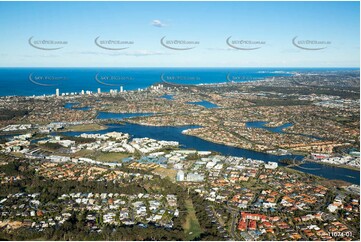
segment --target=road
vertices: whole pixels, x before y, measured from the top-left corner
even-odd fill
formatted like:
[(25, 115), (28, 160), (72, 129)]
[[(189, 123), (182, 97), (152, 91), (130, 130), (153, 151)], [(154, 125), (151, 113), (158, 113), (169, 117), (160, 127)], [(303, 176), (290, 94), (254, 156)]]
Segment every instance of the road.
[(232, 217), (231, 224), (230, 233), (232, 237), (233, 240), (239, 241), (244, 240), (237, 231), (238, 217), (239, 213), (238, 209), (231, 208), (228, 204), (227, 207), (227, 208)]

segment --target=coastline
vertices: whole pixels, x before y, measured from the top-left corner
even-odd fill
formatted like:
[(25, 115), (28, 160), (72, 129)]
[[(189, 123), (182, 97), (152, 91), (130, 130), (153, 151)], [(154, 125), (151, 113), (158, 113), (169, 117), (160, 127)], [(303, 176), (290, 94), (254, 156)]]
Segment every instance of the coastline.
[[(60, 88), (60, 92), (80, 92), (82, 89), (87, 90), (91, 90), (95, 93), (100, 86), (106, 90), (110, 90), (94, 81), (94, 77), (99, 71), (104, 72), (115, 72), (115, 74), (129, 76), (136, 80), (146, 80), (138, 85), (133, 80), (119, 85), (125, 85), (126, 91), (136, 91), (138, 88), (145, 89), (157, 83), (161, 83), (180, 86), (196, 86), (200, 87), (237, 85), (243, 83), (247, 84), (252, 83), (258, 84), (262, 82), (271, 82), (274, 78), (308, 74), (307, 73), (311, 71), (318, 71), (333, 70), (336, 68), (306, 68), (278, 67), (200, 67), (171, 67), (167, 68), (161, 67), (128, 67), (124, 68), (108, 67), (62, 67), (58, 68), (52, 67), (2, 67), (0, 69), (0, 82), (9, 80), (1, 79), (2, 76), (13, 75), (20, 75), (16, 80), (16, 85), (20, 86), (35, 85), (28, 80), (29, 73), (34, 73), (41, 76), (48, 75), (65, 76), (74, 83), (78, 78), (75, 74), (82, 72), (84, 82), (75, 83), (78, 85), (68, 85), (65, 83), (59, 83), (49, 90), (49, 88), (38, 86), (39, 90), (31, 92), (32, 88), (25, 88), (22, 94), (18, 89), (9, 89), (5, 92), (0, 92), (0, 98), (5, 97), (7, 98), (20, 96), (25, 97), (48, 97), (55, 96), (55, 88)], [(176, 83), (165, 81), (160, 77), (165, 74), (172, 76), (191, 76), (198, 75), (200, 78), (198, 82), (190, 82)], [(157, 72), (151, 73), (151, 77), (143, 79), (145, 74), (149, 75), (149, 70), (154, 70)], [(342, 69), (353, 71), (358, 70), (357, 68), (345, 68)], [(235, 76), (236, 80), (230, 80), (229, 75), (231, 74)], [(204, 70), (208, 71), (212, 74), (204, 74)]]

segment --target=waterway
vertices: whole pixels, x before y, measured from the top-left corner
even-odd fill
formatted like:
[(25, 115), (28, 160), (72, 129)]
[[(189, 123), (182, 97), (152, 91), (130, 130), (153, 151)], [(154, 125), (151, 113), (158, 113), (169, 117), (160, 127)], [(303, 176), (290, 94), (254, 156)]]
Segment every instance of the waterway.
[(173, 95), (167, 94), (164, 95), (160, 97), (163, 98), (164, 98), (168, 100), (174, 100)]
[(259, 121), (253, 121), (251, 122), (246, 122), (246, 127), (249, 128), (260, 128), (265, 129), (271, 132), (278, 133), (286, 133), (283, 130), (287, 128), (292, 126), (292, 124), (290, 123), (286, 123), (282, 125), (275, 127), (269, 127), (265, 125), (269, 122)]
[(79, 104), (80, 103), (76, 103), (77, 102), (73, 103), (66, 103), (64, 106), (64, 108), (75, 110), (79, 110), (86, 111), (91, 109), (91, 107), (73, 107), (75, 106)]
[(293, 124), (291, 123), (286, 123), (282, 125), (275, 127), (269, 127), (265, 125), (269, 122), (261, 121), (252, 121), (250, 122), (246, 122), (246, 127), (249, 128), (261, 128), (267, 130), (271, 132), (277, 133), (288, 134), (299, 135), (311, 138), (317, 140), (322, 140), (322, 138), (316, 136), (303, 134), (298, 134), (286, 132), (283, 130), (289, 127), (293, 126)]
[(189, 104), (193, 104), (202, 106), (206, 108), (218, 108), (218, 105), (212, 103), (204, 100), (203, 100), (199, 102), (186, 102)]
[(122, 120), (128, 118), (137, 117), (141, 117), (154, 115), (154, 113), (119, 113), (103, 112), (99, 112), (97, 116), (97, 119), (113, 119)]
[[(83, 133), (99, 133), (103, 134), (109, 132), (119, 132), (128, 133), (137, 138), (147, 137), (159, 140), (178, 141), (182, 148), (191, 149), (195, 149), (201, 151), (214, 151), (226, 155), (242, 157), (266, 161), (271, 161), (278, 162), (282, 159), (288, 158), (293, 159), (300, 160), (304, 157), (297, 155), (291, 155), (279, 156), (255, 151), (218, 144), (201, 139), (197, 137), (182, 134), (182, 131), (186, 129), (196, 128), (200, 126), (180, 126), (176, 127), (166, 126), (149, 126), (127, 123), (123, 124), (108, 124), (108, 129), (99, 131), (81, 132), (66, 132), (61, 134), (73, 136)], [(330, 179), (337, 179), (349, 182), (355, 184), (359, 184), (360, 176), (360, 172), (358, 171), (342, 168), (329, 166), (316, 163), (306, 163), (301, 165), (301, 167), (312, 168), (311, 170), (305, 169), (298, 167), (291, 167), (293, 169)], [(284, 164), (280, 163), (278, 164), (284, 166)]]

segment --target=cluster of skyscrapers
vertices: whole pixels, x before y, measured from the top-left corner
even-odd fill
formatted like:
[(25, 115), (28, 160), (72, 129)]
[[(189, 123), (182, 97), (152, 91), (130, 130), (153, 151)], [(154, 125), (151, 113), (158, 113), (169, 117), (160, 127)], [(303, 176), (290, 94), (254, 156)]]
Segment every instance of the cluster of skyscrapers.
[[(60, 93), (60, 89), (58, 87), (55, 91), (55, 95), (58, 97), (61, 96), (76, 95), (80, 94), (81, 95), (85, 95), (85, 94), (89, 95), (93, 93), (93, 92), (88, 90), (84, 91), (83, 89), (80, 93), (75, 92), (67, 93)], [(116, 89), (110, 89), (109, 93), (118, 93), (118, 90)], [(121, 93), (125, 92), (124, 91), (123, 86), (120, 86), (119, 91)], [(101, 94), (101, 88), (97, 88), (97, 93), (100, 94)]]

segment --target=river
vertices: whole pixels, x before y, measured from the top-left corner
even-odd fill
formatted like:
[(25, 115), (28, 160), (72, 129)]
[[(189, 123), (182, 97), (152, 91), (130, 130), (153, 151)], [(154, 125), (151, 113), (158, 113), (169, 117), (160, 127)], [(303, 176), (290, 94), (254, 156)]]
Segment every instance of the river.
[[(180, 126), (176, 127), (170, 126), (148, 126), (129, 123), (123, 124), (108, 124), (108, 129), (99, 131), (81, 132), (66, 132), (61, 134), (73, 136), (83, 133), (96, 133), (119, 132), (128, 133), (137, 138), (147, 137), (159, 140), (178, 141), (183, 148), (200, 150), (201, 151), (214, 151), (226, 155), (242, 157), (266, 161), (273, 161), (278, 162), (282, 159), (288, 158), (300, 160), (303, 158), (302, 156), (292, 155), (279, 156), (255, 151), (218, 144), (201, 139), (197, 137), (182, 134), (182, 130), (199, 127), (197, 126)], [(305, 163), (300, 166), (305, 168), (293, 167), (292, 169), (319, 176), (330, 179), (337, 179), (356, 184), (360, 184), (360, 172), (353, 170), (337, 167), (333, 167), (316, 163)], [(282, 165), (284, 164), (280, 163), (278, 164)]]

